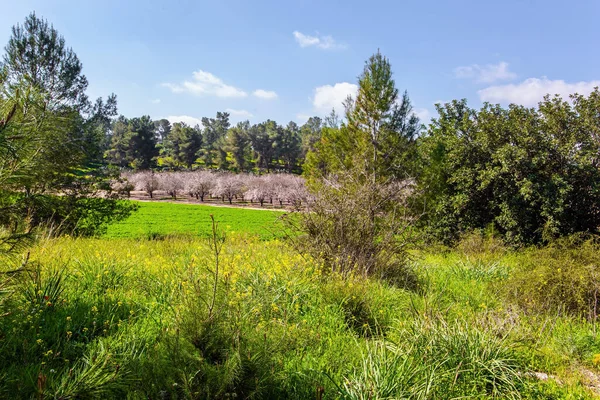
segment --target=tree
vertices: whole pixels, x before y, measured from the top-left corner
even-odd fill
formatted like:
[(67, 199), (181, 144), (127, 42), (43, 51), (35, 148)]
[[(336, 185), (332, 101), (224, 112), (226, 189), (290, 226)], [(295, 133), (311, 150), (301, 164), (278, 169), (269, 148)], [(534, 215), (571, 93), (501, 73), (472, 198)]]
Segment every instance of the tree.
[(189, 170), (192, 166), (198, 157), (202, 144), (202, 138), (199, 127), (192, 128), (184, 123), (175, 123), (164, 142), (164, 147), (165, 153), (171, 157), (175, 162), (177, 164), (184, 164)]
[(129, 120), (122, 115), (113, 122), (109, 139), (110, 144), (105, 155), (108, 161), (112, 164), (121, 168), (129, 167), (131, 161), (128, 157), (129, 142), (126, 140), (129, 130)]
[(230, 204), (232, 204), (233, 199), (245, 192), (244, 184), (243, 180), (239, 177), (233, 174), (229, 173), (221, 173), (218, 178), (216, 184), (213, 189), (212, 194), (215, 197), (220, 197), (223, 199), (227, 198)]
[(233, 168), (239, 172), (242, 172), (248, 170), (250, 166), (251, 152), (249, 131), (250, 129), (250, 125), (249, 121), (239, 122), (235, 127), (229, 129), (227, 136), (225, 150), (231, 154), (233, 159)]
[(215, 173), (206, 170), (204, 171), (196, 171), (188, 173), (186, 177), (185, 184), (185, 188), (187, 192), (204, 202), (205, 195), (209, 195), (214, 188), (216, 183), (216, 178)]
[(398, 104), (398, 91), (393, 80), (389, 61), (378, 52), (367, 61), (363, 72), (359, 78), (359, 88), (356, 100), (349, 98), (346, 103), (346, 122), (337, 127), (333, 124), (322, 129), (322, 137), (308, 156), (304, 171), (308, 177), (308, 187), (315, 200), (309, 203), (309, 212), (301, 214), (301, 227), (307, 234), (307, 247), (315, 256), (320, 257), (331, 270), (347, 274), (358, 272), (365, 275), (377, 275), (394, 280), (398, 283), (412, 285), (416, 281), (406, 267), (407, 252), (406, 247), (411, 239), (412, 220), (406, 213), (411, 181), (406, 179), (408, 168), (400, 163), (403, 150), (389, 146), (407, 139), (413, 132), (409, 128), (418, 124), (418, 118), (408, 115), (410, 108), (404, 101)]
[(154, 164), (155, 158), (158, 154), (158, 150), (156, 146), (156, 140), (154, 134), (154, 126), (150, 116), (144, 116), (140, 118), (134, 118), (129, 121), (130, 129), (127, 137), (129, 141), (128, 155), (131, 160), (131, 166), (135, 169), (146, 169), (151, 168)]
[(162, 119), (154, 121), (156, 140), (158, 144), (162, 144), (164, 141), (168, 136), (171, 131), (171, 126), (170, 122), (166, 119)]
[(10, 96), (19, 96), (14, 92), (34, 88), (39, 95), (40, 109), (45, 120), (54, 122), (46, 126), (45, 133), (53, 145), (39, 154), (39, 163), (32, 181), (36, 181), (36, 189), (43, 191), (50, 188), (63, 191), (90, 190), (90, 185), (99, 185), (108, 180), (102, 158), (107, 145), (107, 137), (112, 119), (116, 114), (117, 103), (115, 94), (109, 96), (106, 103), (99, 97), (94, 104), (90, 103), (86, 95), (87, 79), (82, 73), (82, 65), (74, 51), (66, 46), (64, 38), (45, 20), (32, 13), (26, 19), (23, 25), (18, 24), (14, 26), (3, 59), (4, 76), (2, 83), (5, 92)]
[(245, 194), (251, 201), (255, 201), (259, 202), (261, 207), (263, 206), (265, 201), (270, 198), (274, 197), (274, 189), (271, 180), (267, 177), (270, 175), (266, 175), (258, 177), (252, 177), (248, 180), (247, 185), (246, 193)]
[(277, 160), (283, 163), (283, 167), (289, 172), (291, 172), (297, 167), (298, 161), (301, 155), (301, 145), (300, 130), (298, 126), (295, 122), (292, 121), (288, 123), (287, 128), (279, 129), (277, 135), (274, 139), (273, 144), (275, 154), (274, 155)]
[[(12, 186), (6, 187), (8, 195), (4, 199), (14, 207), (21, 207), (21, 218), (27, 218), (28, 224), (34, 227), (43, 223), (51, 223), (78, 234), (90, 234), (103, 227), (113, 218), (120, 218), (132, 209), (116, 201), (108, 186), (111, 176), (102, 159), (108, 129), (116, 112), (116, 96), (110, 95), (106, 102), (99, 99), (93, 104), (89, 102), (85, 93), (87, 81), (81, 72), (81, 64), (72, 50), (66, 47), (64, 39), (46, 21), (30, 14), (23, 25), (16, 25), (7, 45), (0, 74), (0, 96), (3, 100), (14, 99), (17, 106), (11, 119), (18, 127), (20, 118), (34, 118), (35, 124), (26, 129), (22, 127), (17, 135), (12, 135), (14, 142), (25, 141), (36, 148), (28, 173), (19, 176)], [(102, 199), (96, 196), (101, 189), (108, 191)]]
[(65, 40), (46, 20), (39, 18), (32, 12), (26, 19), (23, 25), (18, 24), (12, 27), (12, 35), (5, 49), (4, 66), (7, 72), (7, 80), (10, 85), (14, 85), (23, 80), (27, 81), (30, 85), (39, 89), (48, 108), (54, 110), (63, 106), (74, 107), (79, 111), (83, 111), (88, 105), (88, 100), (85, 94), (88, 84), (86, 77), (82, 73), (82, 65), (77, 56), (71, 48), (66, 47)]
[(388, 59), (378, 52), (368, 60), (359, 79), (359, 89), (356, 99), (347, 103), (347, 111), (348, 127), (352, 134), (356, 136), (358, 148), (368, 148), (371, 155), (369, 165), (374, 180), (390, 177), (395, 178), (408, 178), (415, 172), (411, 169), (410, 160), (414, 158), (415, 138), (421, 127), (418, 118), (413, 114), (407, 92), (399, 99), (398, 90), (392, 77), (391, 66)]
[(314, 147), (316, 143), (320, 140), (321, 136), (321, 131), (323, 124), (321, 118), (317, 117), (310, 117), (304, 125), (300, 129), (300, 135), (302, 146), (301, 158), (305, 158), (308, 153), (315, 150)]
[(281, 128), (275, 121), (267, 120), (265, 122), (252, 126), (249, 133), (251, 145), (255, 155), (255, 164), (258, 169), (263, 169), (267, 171), (270, 171), (275, 153), (274, 143), (277, 137), (281, 135)]
[(600, 93), (596, 90), (587, 97), (576, 95), (572, 97), (573, 105), (557, 97), (546, 97), (536, 109), (514, 105), (504, 108), (498, 105), (485, 104), (479, 111), (469, 108), (465, 101), (449, 103), (438, 107), (439, 117), (433, 121), (420, 146), (420, 153), (425, 167), (418, 181), (423, 190), (422, 203), (428, 204), (427, 230), (436, 238), (446, 242), (454, 242), (463, 232), (491, 227), (512, 244), (540, 243), (555, 237), (581, 232), (597, 233), (600, 225), (600, 177), (599, 163), (600, 145), (596, 138), (600, 125), (596, 114), (600, 103)]
[(136, 173), (132, 178), (136, 189), (144, 191), (152, 198), (155, 191), (159, 190), (160, 186), (159, 180), (156, 174), (152, 171), (147, 170)]
[(202, 156), (205, 166), (209, 168), (215, 166), (215, 165), (222, 169), (226, 169), (227, 165), (226, 152), (224, 149), (225, 143), (225, 137), (230, 126), (229, 117), (229, 113), (223, 112), (217, 112), (216, 118), (202, 118), (202, 123), (204, 127)]
[(113, 125), (111, 141), (111, 148), (107, 151), (106, 156), (111, 163), (123, 167), (130, 167), (134, 169), (141, 170), (148, 169), (154, 166), (156, 157), (158, 156), (158, 149), (154, 132), (154, 125), (149, 116), (145, 116), (138, 118), (127, 119), (121, 116)]
[(158, 175), (159, 188), (164, 191), (174, 199), (178, 198), (176, 193), (185, 189), (185, 179), (181, 172), (166, 172)]

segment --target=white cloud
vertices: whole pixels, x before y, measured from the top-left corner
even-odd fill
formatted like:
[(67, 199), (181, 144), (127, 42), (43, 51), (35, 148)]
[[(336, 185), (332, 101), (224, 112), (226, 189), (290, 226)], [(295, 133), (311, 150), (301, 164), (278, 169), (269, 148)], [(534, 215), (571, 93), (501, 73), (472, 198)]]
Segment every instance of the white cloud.
[(185, 123), (190, 126), (201, 125), (201, 119), (190, 116), (184, 115), (180, 115), (182, 116), (169, 116), (165, 118), (171, 123), (171, 124), (181, 122)]
[(336, 83), (334, 86), (328, 85), (317, 87), (314, 92), (313, 103), (314, 110), (321, 115), (326, 115), (330, 113), (332, 109), (335, 109), (338, 115), (344, 115), (344, 110), (343, 103), (349, 95), (355, 97), (358, 90), (358, 85), (346, 82)]
[(509, 70), (509, 64), (505, 62), (501, 62), (497, 64), (489, 64), (481, 66), (477, 64), (475, 64), (468, 66), (463, 66), (455, 68), (454, 73), (456, 78), (465, 79), (472, 79), (478, 83), (491, 83), (504, 80), (504, 81), (516, 79), (517, 75)]
[(239, 110), (228, 108), (225, 111), (229, 113), (229, 114), (233, 116), (245, 118), (249, 118), (253, 117), (253, 114), (246, 110)]
[(175, 93), (188, 93), (196, 95), (211, 95), (224, 98), (238, 98), (247, 96), (246, 92), (233, 86), (226, 84), (219, 78), (209, 72), (200, 70), (193, 72), (193, 80), (187, 80), (180, 84), (164, 83), (163, 86), (168, 88)]
[(419, 118), (421, 123), (427, 124), (429, 123), (431, 118), (431, 114), (429, 110), (425, 108), (413, 108), (413, 113)]
[(314, 46), (318, 48), (326, 50), (340, 49), (344, 49), (348, 46), (337, 42), (330, 36), (322, 36), (317, 33), (315, 36), (306, 35), (298, 31), (294, 31), (293, 35), (296, 41), (302, 48)]
[(553, 95), (558, 94), (567, 101), (569, 95), (575, 93), (583, 95), (588, 95), (596, 86), (600, 86), (600, 81), (584, 81), (572, 83), (568, 83), (562, 80), (550, 80), (545, 77), (539, 78), (530, 78), (518, 84), (512, 84), (492, 86), (478, 91), (479, 96), (482, 101), (502, 103), (514, 103), (530, 107), (536, 105), (547, 94)]
[(152, 100), (151, 101), (152, 104), (157, 104), (161, 103), (161, 99), (157, 98)]
[(258, 89), (253, 92), (253, 96), (263, 99), (269, 100), (276, 99), (278, 96), (276, 92), (274, 91), (269, 91), (261, 89)]

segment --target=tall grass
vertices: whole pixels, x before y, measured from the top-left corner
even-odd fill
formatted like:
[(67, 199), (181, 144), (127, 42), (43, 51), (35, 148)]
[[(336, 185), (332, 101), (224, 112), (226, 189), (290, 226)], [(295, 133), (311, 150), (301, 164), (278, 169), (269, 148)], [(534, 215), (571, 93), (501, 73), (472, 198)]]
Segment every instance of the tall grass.
[[(568, 314), (520, 308), (519, 302), (503, 295), (527, 252), (471, 253), (417, 254), (413, 268), (423, 287), (415, 293), (377, 279), (333, 274), (310, 258), (304, 258), (279, 240), (264, 241), (249, 236), (231, 235), (222, 242), (218, 234), (211, 239), (183, 237), (162, 240), (57, 238), (42, 240), (30, 253), (31, 272), (11, 277), (0, 311), (0, 398), (102, 398), (159, 399), (250, 398), (349, 399), (404, 398), (588, 398), (586, 374), (597, 371), (600, 350), (592, 321)], [(537, 381), (531, 372), (545, 372), (561, 380)]]

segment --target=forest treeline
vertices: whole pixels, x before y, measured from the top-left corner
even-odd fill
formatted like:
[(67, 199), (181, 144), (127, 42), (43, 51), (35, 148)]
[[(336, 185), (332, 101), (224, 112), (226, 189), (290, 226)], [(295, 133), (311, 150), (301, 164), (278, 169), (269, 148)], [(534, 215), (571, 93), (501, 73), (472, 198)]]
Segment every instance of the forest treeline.
[(249, 121), (240, 122), (233, 126), (230, 121), (230, 113), (218, 111), (215, 118), (203, 117), (201, 125), (191, 126), (183, 122), (170, 123), (167, 119), (152, 120), (149, 116), (129, 119), (121, 115), (112, 123), (104, 141), (106, 162), (117, 167), (139, 170), (144, 169), (162, 169), (175, 170), (200, 168), (226, 170), (238, 172), (255, 171), (283, 171), (301, 173), (304, 159), (320, 136), (321, 129), (326, 121), (317, 116), (309, 118), (307, 122), (301, 126), (291, 120), (285, 127), (272, 120), (252, 125)]

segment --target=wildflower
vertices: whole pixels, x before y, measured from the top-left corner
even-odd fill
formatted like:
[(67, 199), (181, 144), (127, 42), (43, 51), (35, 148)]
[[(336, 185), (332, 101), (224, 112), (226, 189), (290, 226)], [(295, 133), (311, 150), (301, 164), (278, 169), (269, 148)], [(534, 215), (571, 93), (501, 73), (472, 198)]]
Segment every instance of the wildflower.
[(98, 308), (96, 306), (92, 306), (91, 311), (95, 313), (98, 312)]
[(37, 339), (36, 342), (38, 345), (42, 345), (43, 344), (43, 340), (41, 339)]
[(67, 316), (66, 319), (67, 321), (71, 321), (72, 317), (71, 319), (71, 316)]
[(85, 326), (83, 329), (83, 332), (87, 332), (88, 330), (87, 326), (86, 328)]
[(70, 339), (72, 336), (72, 331), (67, 331), (66, 334), (68, 339)]

